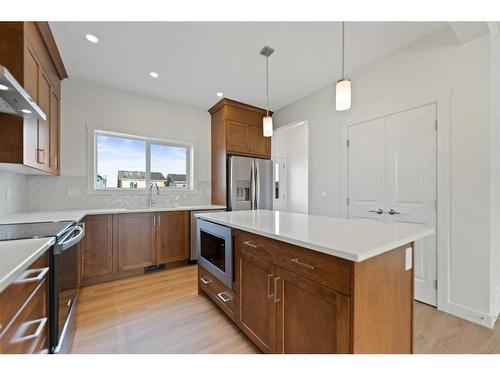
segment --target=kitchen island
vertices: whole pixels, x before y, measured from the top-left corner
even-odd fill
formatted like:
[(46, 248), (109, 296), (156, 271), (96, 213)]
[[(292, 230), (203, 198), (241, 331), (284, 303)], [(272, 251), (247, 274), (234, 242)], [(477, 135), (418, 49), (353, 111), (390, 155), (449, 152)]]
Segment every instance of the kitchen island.
[(434, 229), (414, 224), (392, 224), (263, 210), (197, 214), (197, 219), (232, 228), (232, 283), (229, 287), (205, 267), (199, 266), (199, 291), (213, 300), (264, 353), (413, 353), (413, 254), (414, 242), (432, 234)]

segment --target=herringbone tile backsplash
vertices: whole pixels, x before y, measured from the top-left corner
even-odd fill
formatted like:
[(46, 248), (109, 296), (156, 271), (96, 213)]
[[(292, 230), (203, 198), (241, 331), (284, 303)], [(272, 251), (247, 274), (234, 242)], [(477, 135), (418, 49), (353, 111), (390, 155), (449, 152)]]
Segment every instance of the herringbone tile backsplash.
[[(91, 208), (130, 208), (145, 207), (149, 201), (147, 191), (143, 194), (109, 193), (87, 193), (87, 176), (28, 176), (26, 188), (27, 211), (76, 209)], [(161, 191), (160, 195), (154, 195), (156, 206), (163, 207), (211, 204), (211, 186), (209, 181), (198, 181), (193, 191), (179, 192), (173, 192)]]

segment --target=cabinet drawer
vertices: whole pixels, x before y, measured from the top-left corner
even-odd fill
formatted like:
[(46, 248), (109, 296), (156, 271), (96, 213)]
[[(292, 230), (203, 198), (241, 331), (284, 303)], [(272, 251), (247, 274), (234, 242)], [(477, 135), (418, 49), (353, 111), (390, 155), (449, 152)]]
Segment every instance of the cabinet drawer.
[(47, 296), (47, 288), (48, 280), (43, 280), (14, 319), (0, 336), (0, 352), (8, 354), (31, 354), (47, 352), (48, 348), (48, 319)]
[(30, 266), (19, 277), (19, 278), (0, 294), (0, 335), (14, 316), (21, 308), (28, 298), (39, 285), (46, 280), (48, 281), (49, 273), (48, 252), (46, 252)]
[(241, 250), (266, 260), (278, 266), (314, 281), (322, 285), (340, 292), (346, 295), (350, 295), (352, 262), (343, 259), (307, 249), (238, 230), (234, 232), (234, 245), (236, 250)]
[(232, 320), (236, 322), (237, 302), (237, 297), (234, 291), (223, 284), (209, 272), (200, 266), (198, 266), (198, 283), (200, 288), (219, 306), (226, 312)]

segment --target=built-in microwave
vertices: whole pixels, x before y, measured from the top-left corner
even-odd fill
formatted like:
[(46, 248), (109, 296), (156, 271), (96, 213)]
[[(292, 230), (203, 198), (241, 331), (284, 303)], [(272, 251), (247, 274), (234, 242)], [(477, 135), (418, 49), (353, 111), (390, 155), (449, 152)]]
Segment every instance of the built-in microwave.
[(228, 287), (232, 288), (233, 274), (232, 276), (233, 261), (232, 257), (233, 253), (232, 248), (232, 229), (228, 227), (197, 218), (197, 254), (198, 264), (214, 275), (218, 279)]

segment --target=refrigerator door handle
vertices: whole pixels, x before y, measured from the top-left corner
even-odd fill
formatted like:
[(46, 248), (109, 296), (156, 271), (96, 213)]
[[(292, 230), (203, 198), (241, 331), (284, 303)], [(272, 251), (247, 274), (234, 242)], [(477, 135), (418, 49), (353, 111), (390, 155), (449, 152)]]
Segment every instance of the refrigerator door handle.
[(260, 190), (259, 171), (258, 164), (256, 161), (255, 166), (255, 209), (259, 209)]
[(256, 209), (254, 208), (255, 198), (255, 188), (256, 190), (255, 181), (254, 168), (254, 164), (252, 161), (250, 172), (250, 209), (252, 210)]

